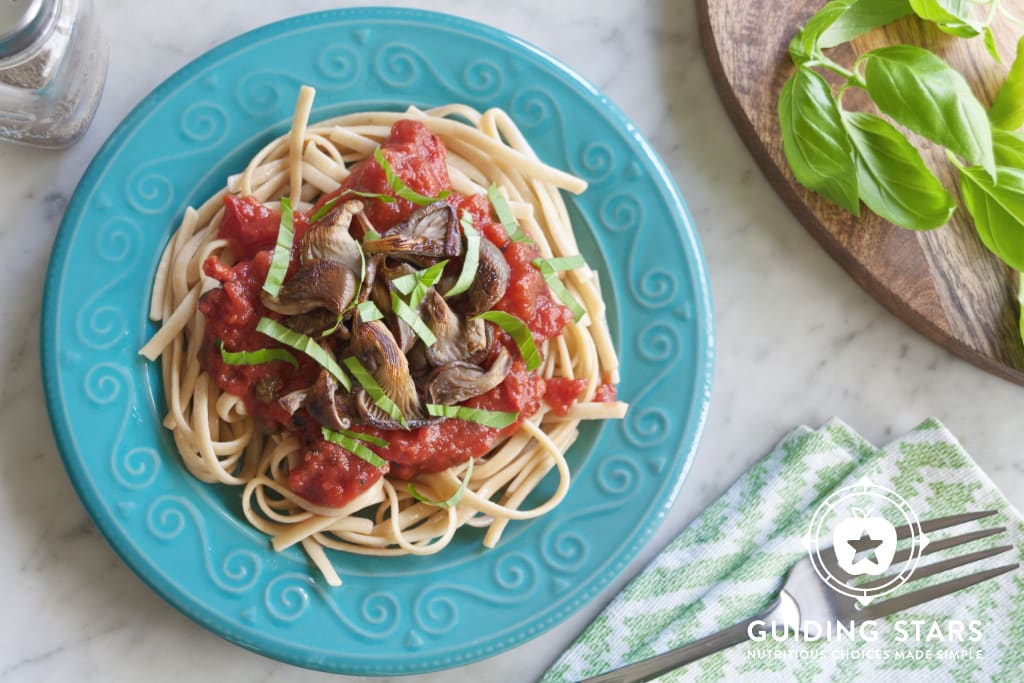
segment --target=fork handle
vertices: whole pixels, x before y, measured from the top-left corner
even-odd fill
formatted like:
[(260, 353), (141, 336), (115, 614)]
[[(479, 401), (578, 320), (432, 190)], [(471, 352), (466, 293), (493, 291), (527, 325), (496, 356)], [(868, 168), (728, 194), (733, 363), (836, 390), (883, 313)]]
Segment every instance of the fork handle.
[(779, 607), (780, 603), (777, 599), (767, 610), (756, 616), (689, 644), (650, 658), (583, 680), (578, 683), (641, 683), (693, 662), (704, 657), (748, 640), (750, 627), (755, 621), (764, 620)]

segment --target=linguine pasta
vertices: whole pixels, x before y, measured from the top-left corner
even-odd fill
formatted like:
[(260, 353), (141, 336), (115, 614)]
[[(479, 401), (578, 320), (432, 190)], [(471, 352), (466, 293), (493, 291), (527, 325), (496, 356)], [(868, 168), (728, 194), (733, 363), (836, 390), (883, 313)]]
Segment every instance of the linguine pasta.
[[(154, 280), (150, 316), (162, 326), (140, 352), (150, 360), (160, 359), (168, 412), (162, 424), (171, 432), (186, 469), (201, 481), (240, 487), (246, 520), (271, 538), (275, 551), (299, 544), (331, 586), (341, 583), (327, 550), (382, 556), (435, 553), (447, 546), (461, 525), (487, 526), (483, 544), (493, 548), (510, 522), (541, 516), (556, 507), (569, 490), (570, 470), (564, 455), (577, 437), (580, 420), (622, 418), (627, 405), (613, 400), (595, 401), (600, 385), (618, 383), (618, 361), (609, 336), (597, 274), (585, 265), (559, 274), (564, 285), (582, 306), (586, 315), (540, 346), (541, 377), (586, 379), (582, 393), (563, 416), (544, 404), (482, 457), (433, 473), (415, 476), (415, 497), (406, 483), (386, 475), (341, 508), (317, 505), (290, 490), (288, 474), (301, 457), (301, 441), (292, 433), (268, 431), (248, 413), (243, 399), (220, 389), (199, 360), (206, 320), (198, 305), (202, 296), (221, 284), (203, 272), (203, 263), (212, 256), (229, 265), (234, 257), (227, 241), (218, 236), (226, 194), (249, 196), (277, 208), (282, 197), (290, 197), (296, 211), (310, 212), (319, 198), (336, 190), (357, 163), (372, 156), (398, 119), (418, 120), (443, 141), (452, 191), (464, 195), (486, 194), (492, 182), (500, 189), (523, 232), (537, 245), (543, 259), (579, 254), (561, 191), (583, 192), (585, 181), (541, 163), (506, 112), (494, 109), (481, 113), (458, 103), (425, 111), (357, 113), (309, 124), (313, 90), (302, 88), (290, 132), (260, 150), (241, 173), (229, 178), (226, 186), (197, 209), (189, 208), (165, 249)], [(528, 496), (553, 469), (559, 483), (548, 500), (524, 508)]]

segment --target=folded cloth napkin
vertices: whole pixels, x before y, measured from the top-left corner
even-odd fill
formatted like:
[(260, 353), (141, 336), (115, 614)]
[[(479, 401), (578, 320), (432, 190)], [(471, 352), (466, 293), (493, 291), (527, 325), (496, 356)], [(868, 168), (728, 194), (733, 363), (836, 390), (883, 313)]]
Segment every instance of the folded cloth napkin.
[[(974, 511), (997, 510), (996, 516), (928, 536), (931, 540), (984, 527), (1007, 526), (1007, 533), (923, 557), (922, 564), (995, 545), (1013, 545), (1013, 550), (935, 578), (908, 583), (890, 598), (948, 578), (1020, 561), (1024, 553), (1024, 523), (1019, 515), (943, 425), (933, 418), (880, 450), (874, 447), (841, 421), (833, 419), (816, 431), (802, 426), (789, 434), (659, 554), (610, 604), (542, 678), (543, 683), (575, 681), (681, 646), (756, 615), (770, 605), (790, 567), (807, 554), (800, 537), (805, 536), (818, 504), (840, 489), (866, 478), (901, 495), (921, 520)], [(660, 677), (660, 681), (901, 681), (1024, 681), (1024, 568), (885, 618), (849, 637), (822, 638), (811, 642), (791, 637), (743, 643)]]

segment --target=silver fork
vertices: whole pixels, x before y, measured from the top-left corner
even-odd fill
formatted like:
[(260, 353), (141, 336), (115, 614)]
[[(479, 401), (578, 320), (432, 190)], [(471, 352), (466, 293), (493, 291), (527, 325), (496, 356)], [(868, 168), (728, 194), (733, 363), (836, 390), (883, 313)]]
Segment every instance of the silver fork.
[[(656, 656), (585, 680), (579, 683), (641, 683), (749, 639), (751, 629), (771, 628), (772, 623), (784, 626), (788, 633), (803, 632), (807, 623), (820, 624), (831, 620), (858, 621), (882, 618), (993, 578), (1019, 567), (1019, 563), (1008, 564), (950, 580), (881, 602), (862, 607), (857, 601), (828, 587), (816, 574), (808, 555), (791, 567), (782, 589), (771, 606), (754, 617), (687, 645)], [(1010, 544), (962, 555), (916, 568), (908, 581), (911, 582), (998, 555), (1012, 549)], [(921, 554), (926, 555), (1003, 533), (1007, 528), (997, 526), (928, 542)], [(949, 516), (920, 523), (921, 533), (930, 533), (994, 515), (995, 510)], [(832, 574), (847, 582), (851, 577), (840, 571), (833, 552), (822, 552), (824, 561)], [(911, 556), (911, 548), (896, 552), (890, 567), (896, 567)], [(897, 539), (902, 540), (911, 537), (911, 526), (897, 527)], [(857, 586), (870, 589), (889, 581), (887, 576)]]

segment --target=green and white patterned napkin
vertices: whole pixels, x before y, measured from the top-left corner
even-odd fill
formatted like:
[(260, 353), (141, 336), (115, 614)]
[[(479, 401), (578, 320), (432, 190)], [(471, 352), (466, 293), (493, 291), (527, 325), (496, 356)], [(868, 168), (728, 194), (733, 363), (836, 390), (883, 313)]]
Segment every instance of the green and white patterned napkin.
[[(681, 646), (757, 614), (772, 602), (788, 569), (807, 553), (801, 543), (818, 503), (834, 491), (864, 478), (898, 492), (922, 520), (966, 512), (996, 509), (997, 516), (937, 534), (932, 539), (990, 526), (1008, 526), (1008, 533), (924, 557), (921, 564), (994, 545), (1014, 545), (1014, 550), (957, 571), (960, 575), (1021, 560), (1024, 555), (1024, 526), (1021, 517), (943, 425), (933, 418), (882, 449), (875, 448), (842, 422), (834, 419), (815, 431), (802, 426), (789, 434), (684, 531), (618, 595), (543, 677), (542, 683), (575, 681)], [(791, 639), (744, 643), (661, 677), (660, 681), (901, 681), (1024, 681), (1024, 572), (1024, 568), (878, 621), (865, 638), (807, 641)], [(928, 584), (928, 579), (906, 585), (896, 596)], [(930, 582), (949, 579), (949, 573)]]

